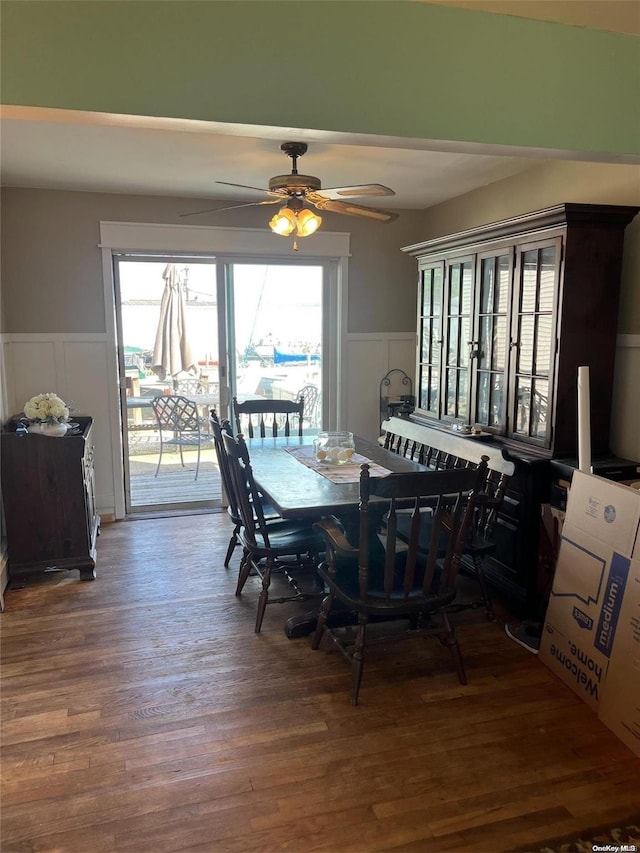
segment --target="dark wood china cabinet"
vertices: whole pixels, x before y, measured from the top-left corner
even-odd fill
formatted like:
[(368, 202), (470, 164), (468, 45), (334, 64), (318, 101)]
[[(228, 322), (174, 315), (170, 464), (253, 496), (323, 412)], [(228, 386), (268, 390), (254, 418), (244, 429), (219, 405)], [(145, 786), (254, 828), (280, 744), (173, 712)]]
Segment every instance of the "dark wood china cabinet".
[(624, 231), (640, 207), (565, 203), (554, 207), (405, 247), (403, 251), (418, 259), (418, 339), (416, 378), (417, 404), (413, 419), (446, 428), (459, 422), (480, 427), (487, 440), (502, 442), (517, 464), (517, 473), (504, 505), (496, 553), (491, 561), (494, 581), (520, 609), (531, 614), (536, 606), (536, 566), (540, 503), (548, 499), (550, 458), (577, 456), (577, 367), (588, 364), (590, 371), (592, 453), (609, 453), (609, 436)]

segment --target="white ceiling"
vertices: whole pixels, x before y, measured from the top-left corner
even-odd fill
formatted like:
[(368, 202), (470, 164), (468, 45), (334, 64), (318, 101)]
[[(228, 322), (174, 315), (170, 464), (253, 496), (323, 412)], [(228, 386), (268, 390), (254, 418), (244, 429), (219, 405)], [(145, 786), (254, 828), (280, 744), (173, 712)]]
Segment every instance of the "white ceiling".
[[(192, 197), (204, 199), (234, 199), (240, 202), (265, 198), (259, 193), (216, 184), (219, 179), (265, 189), (271, 176), (290, 173), (292, 162), (279, 148), (283, 140), (308, 141), (309, 151), (298, 161), (298, 172), (318, 176), (325, 187), (381, 182), (395, 190), (396, 196), (384, 199), (384, 207), (399, 209), (421, 209), (531, 167), (537, 160), (455, 151), (441, 151), (398, 148), (397, 140), (384, 140), (375, 145), (356, 137), (281, 128), (238, 128), (199, 122), (142, 122), (140, 127), (128, 117), (110, 117), (108, 124), (86, 122), (86, 114), (48, 110), (48, 119), (55, 112), (56, 121), (3, 117), (1, 156), (3, 185), (41, 188)], [(329, 140), (339, 135), (341, 142)]]
[[(298, 163), (299, 172), (319, 177), (323, 187), (382, 182), (396, 192), (379, 206), (391, 209), (423, 209), (530, 168), (554, 156), (568, 158), (567, 152), (513, 150), (502, 146), (484, 147), (450, 143), (329, 133), (296, 128), (272, 128), (31, 108), (7, 107), (2, 110), (0, 160), (3, 185), (68, 190), (190, 197), (212, 201), (211, 207), (220, 206), (219, 198), (241, 203), (266, 198), (258, 192), (219, 185), (215, 181), (228, 181), (260, 188), (266, 187), (271, 176), (290, 173), (291, 160), (279, 150), (283, 141), (307, 141), (310, 150)], [(590, 1), (556, 4), (579, 14)], [(484, 4), (495, 13), (497, 0), (474, 0), (473, 7), (480, 10)], [(452, 4), (469, 5), (469, 0), (443, 0)], [(515, 4), (503, 3), (507, 15)], [(195, 202), (194, 211), (210, 206)], [(529, 0), (519, 0), (519, 12)], [(529, 9), (544, 4), (529, 3)]]

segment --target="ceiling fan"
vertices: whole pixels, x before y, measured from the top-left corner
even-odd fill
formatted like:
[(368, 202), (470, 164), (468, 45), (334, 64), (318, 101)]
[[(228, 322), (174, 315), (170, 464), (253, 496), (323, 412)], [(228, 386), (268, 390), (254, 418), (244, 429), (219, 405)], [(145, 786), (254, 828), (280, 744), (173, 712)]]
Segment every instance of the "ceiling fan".
[(304, 205), (310, 204), (319, 209), (343, 214), (360, 216), (384, 223), (394, 220), (399, 215), (393, 212), (352, 203), (346, 200), (353, 197), (396, 195), (393, 190), (380, 184), (368, 184), (322, 189), (320, 178), (298, 174), (297, 159), (306, 153), (308, 146), (302, 142), (284, 142), (280, 149), (292, 159), (292, 174), (273, 176), (268, 183), (268, 189), (221, 181), (216, 183), (260, 192), (273, 197), (265, 200), (192, 212), (181, 215), (184, 217), (251, 206), (285, 203), (269, 224), (273, 232), (287, 237), (295, 231), (297, 236), (308, 236), (316, 231), (323, 220)]

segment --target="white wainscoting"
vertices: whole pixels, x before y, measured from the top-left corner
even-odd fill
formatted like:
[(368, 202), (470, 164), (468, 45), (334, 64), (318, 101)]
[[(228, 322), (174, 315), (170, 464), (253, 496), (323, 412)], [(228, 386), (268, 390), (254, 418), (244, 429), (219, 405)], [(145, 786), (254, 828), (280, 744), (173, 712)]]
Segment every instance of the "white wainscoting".
[[(620, 457), (640, 462), (640, 335), (618, 335), (617, 343), (613, 395), (610, 441), (612, 452)], [(592, 405), (597, 405), (597, 401), (592, 400)]]
[(118, 405), (116, 389), (110, 387), (107, 365), (107, 340), (105, 334), (3, 334), (2, 345), (6, 379), (6, 398), (3, 409), (8, 417), (23, 410), (24, 403), (33, 395), (45, 392), (56, 392), (73, 410), (72, 414), (92, 416), (94, 420), (93, 438), (95, 449), (96, 500), (98, 512), (106, 517), (113, 516), (115, 504), (114, 473), (114, 456), (118, 451), (114, 446), (110, 427), (112, 407)]
[(378, 334), (374, 333), (348, 334), (346, 339), (344, 376), (346, 381), (341, 398), (345, 415), (341, 420), (342, 425), (354, 433), (370, 440), (376, 440), (379, 434), (380, 416), (380, 381), (390, 369), (399, 368), (403, 370), (413, 379), (415, 372), (415, 332)]
[[(119, 469), (119, 448), (117, 438), (112, 432), (113, 413), (118, 411), (117, 389), (109, 383), (107, 336), (103, 334), (4, 334), (0, 340), (3, 352), (6, 387), (2, 408), (7, 417), (22, 410), (25, 401), (35, 394), (53, 390), (73, 406), (76, 414), (87, 414), (94, 418), (94, 430), (97, 508), (100, 514), (109, 517), (115, 513), (115, 477)], [(379, 423), (379, 384), (384, 375), (393, 368), (400, 368), (413, 378), (415, 374), (415, 333), (347, 334), (343, 372), (345, 381), (341, 395), (341, 426), (372, 440), (377, 439)], [(611, 451), (622, 457), (640, 461), (640, 394), (640, 335), (619, 335), (618, 340), (611, 435)]]

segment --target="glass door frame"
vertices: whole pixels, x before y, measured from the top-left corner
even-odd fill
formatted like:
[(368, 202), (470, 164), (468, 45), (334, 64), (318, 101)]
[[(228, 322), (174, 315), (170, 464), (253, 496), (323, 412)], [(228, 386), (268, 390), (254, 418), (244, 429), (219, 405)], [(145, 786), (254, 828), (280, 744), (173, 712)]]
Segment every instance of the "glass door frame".
[[(233, 260), (245, 261), (250, 258), (259, 258), (270, 263), (291, 260), (291, 243), (274, 235), (266, 228), (227, 228), (157, 223), (101, 221), (99, 225), (105, 317), (105, 331), (107, 386), (109, 414), (108, 433), (114, 492), (114, 519), (125, 518), (124, 483), (122, 468), (122, 433), (120, 427), (120, 409), (114, 302), (112, 253), (127, 252), (215, 257), (218, 263)], [(345, 382), (338, 384), (346, 341), (348, 298), (348, 263), (351, 252), (349, 232), (319, 231), (306, 241), (300, 240), (296, 260), (327, 263), (329, 276), (330, 347), (325, 353), (324, 365), (329, 393), (324, 405), (324, 422), (329, 429), (340, 427), (346, 411), (348, 390)]]
[[(509, 403), (508, 437), (517, 441), (522, 446), (550, 447), (552, 439), (552, 425), (555, 421), (557, 361), (559, 348), (558, 323), (563, 261), (563, 238), (557, 233), (552, 233), (518, 244), (516, 251), (511, 325), (512, 331), (511, 343), (510, 386), (512, 395)], [(516, 428), (518, 411), (518, 380), (522, 377), (528, 378), (531, 383), (530, 395), (533, 400), (536, 381), (547, 382), (546, 424), (544, 432), (538, 436), (532, 435), (530, 424), (526, 434)], [(547, 373), (536, 371), (537, 351), (535, 334), (531, 344), (531, 357), (534, 364), (530, 371), (520, 371), (520, 353), (523, 343), (519, 336), (521, 320), (525, 315), (533, 318), (536, 331), (541, 317), (549, 317), (549, 337), (548, 366)], [(526, 312), (522, 309), (524, 265), (525, 254), (537, 252), (535, 309)], [(549, 309), (543, 310), (539, 306), (541, 269), (540, 262), (543, 251), (551, 249), (554, 253), (552, 278), (553, 284)], [(529, 417), (536, 413), (532, 405)]]
[[(120, 263), (154, 263), (203, 264), (216, 267), (217, 259), (212, 256), (177, 254), (163, 254), (136, 252), (112, 252), (113, 270), (114, 318), (117, 344), (118, 380), (124, 485), (125, 514), (129, 516), (163, 510), (172, 511), (178, 509), (198, 509), (203, 507), (202, 501), (180, 502), (173, 504), (155, 504), (147, 506), (133, 507), (131, 503), (131, 476), (129, 454), (129, 430), (127, 412), (127, 398), (125, 356), (125, 342), (123, 338), (122, 307), (122, 298), (119, 267)], [(220, 375), (226, 374), (227, 367), (225, 359), (226, 350), (218, 336), (217, 358)], [(217, 330), (219, 336), (221, 325), (224, 329), (225, 304), (220, 302), (216, 275), (217, 311)]]
[(224, 330), (219, 330), (220, 347), (224, 341), (225, 348), (225, 368), (224, 395), (223, 390), (222, 373), (220, 374), (221, 416), (229, 417), (231, 397), (233, 392), (231, 379), (235, 374), (235, 357), (234, 334), (227, 326), (233, 310), (232, 278), (229, 274), (229, 268), (235, 265), (318, 267), (322, 268), (322, 422), (324, 429), (336, 428), (339, 403), (337, 396), (337, 368), (339, 361), (340, 324), (337, 319), (342, 315), (336, 304), (336, 283), (337, 269), (335, 263), (327, 259), (255, 257), (217, 255), (218, 295), (224, 290), (226, 324)]

